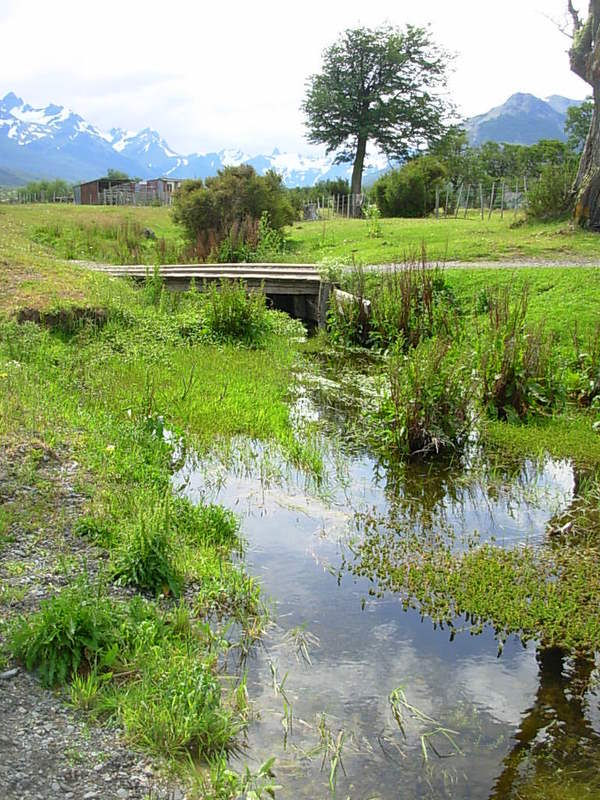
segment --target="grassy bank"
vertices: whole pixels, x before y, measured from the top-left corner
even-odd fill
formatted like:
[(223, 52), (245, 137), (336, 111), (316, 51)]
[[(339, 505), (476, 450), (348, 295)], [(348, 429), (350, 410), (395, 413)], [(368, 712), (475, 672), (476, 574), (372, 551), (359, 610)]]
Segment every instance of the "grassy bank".
[[(1, 632), (4, 662), (14, 659), (37, 672), (48, 686), (64, 686), (71, 702), (97, 719), (118, 722), (129, 742), (158, 756), (172, 769), (186, 771), (190, 758), (204, 767), (192, 772), (200, 797), (229, 797), (269, 782), (269, 774), (236, 776), (225, 768), (227, 754), (238, 746), (250, 714), (242, 672), (231, 668), (260, 633), (266, 619), (258, 584), (247, 575), (238, 556), (245, 546), (236, 516), (214, 505), (193, 505), (173, 493), (171, 478), (189, 451), (200, 455), (236, 436), (272, 441), (294, 463), (318, 473), (320, 457), (292, 433), (288, 402), (298, 326), (236, 289), (206, 296), (170, 297), (152, 280), (142, 290), (22, 252), (23, 240), (16, 236), (11, 250), (5, 248), (2, 281), (7, 290), (0, 313), (0, 518)], [(18, 322), (13, 313), (19, 308), (37, 312), (37, 322)], [(239, 325), (234, 331), (227, 328), (236, 312)], [(238, 634), (225, 634), (233, 622)]]
[[(559, 263), (573, 259), (597, 259), (598, 248), (595, 236), (572, 226), (569, 222), (527, 223), (508, 212), (502, 220), (497, 214), (489, 220), (473, 215), (465, 219), (384, 219), (380, 221), (378, 235), (373, 237), (367, 220), (338, 219), (296, 223), (286, 230), (287, 243), (284, 261), (318, 263), (325, 258), (371, 264), (402, 262), (408, 254), (420, 252), (423, 243), (431, 260), (455, 261), (530, 259)], [(175, 263), (194, 259), (181, 231), (173, 222), (168, 208), (78, 207), (44, 205), (11, 206), (1, 209), (3, 224), (12, 227), (14, 240), (19, 239), (21, 249), (65, 259), (79, 259), (119, 264), (140, 263)]]

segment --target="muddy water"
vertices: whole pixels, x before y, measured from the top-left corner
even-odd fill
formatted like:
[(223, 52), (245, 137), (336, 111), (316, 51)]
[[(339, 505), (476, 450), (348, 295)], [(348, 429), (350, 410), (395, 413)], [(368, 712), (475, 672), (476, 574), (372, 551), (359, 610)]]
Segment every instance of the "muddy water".
[[(332, 482), (328, 496), (307, 489), (302, 476), (292, 472), (270, 483), (248, 469), (190, 465), (177, 476), (191, 497), (216, 500), (240, 513), (248, 546), (247, 561), (272, 603), (275, 624), (247, 664), (249, 693), (257, 711), (241, 761), (253, 767), (275, 754), (279, 798), (351, 798), (355, 800), (406, 798), (541, 798), (600, 797), (600, 716), (593, 662), (561, 659), (557, 653), (543, 653), (515, 638), (507, 640), (500, 658), (492, 632), (458, 634), (454, 639), (390, 595), (374, 600), (369, 580), (354, 577), (340, 567), (351, 555), (352, 538), (361, 534), (354, 521), (355, 512), (402, 515), (416, 528), (434, 532), (458, 545), (476, 531), (481, 539), (493, 538), (501, 545), (518, 546), (520, 542), (542, 542), (548, 522), (570, 505), (576, 479), (566, 462), (524, 463), (502, 473), (479, 467), (471, 474), (411, 469), (391, 480), (366, 454), (345, 454), (342, 479)], [(406, 703), (394, 713), (389, 697), (401, 686)], [(329, 466), (340, 465), (331, 448)]]

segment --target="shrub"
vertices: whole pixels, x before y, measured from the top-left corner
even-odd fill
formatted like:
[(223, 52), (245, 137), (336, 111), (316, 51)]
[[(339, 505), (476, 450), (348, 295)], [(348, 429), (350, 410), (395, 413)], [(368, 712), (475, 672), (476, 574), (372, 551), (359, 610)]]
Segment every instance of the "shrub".
[(100, 656), (118, 643), (121, 616), (107, 596), (98, 588), (90, 586), (87, 581), (83, 580), (62, 591), (57, 595), (41, 602), (39, 611), (28, 618), (21, 617), (10, 632), (9, 646), (16, 657), (25, 663), (28, 670), (38, 669), (42, 681), (47, 687), (61, 683), (83, 667), (90, 668)]
[(422, 156), (409, 162), (398, 170), (393, 170), (384, 174), (375, 183), (372, 190), (378, 207), (384, 217), (426, 217), (435, 207), (435, 191), (445, 176), (446, 170), (442, 162), (433, 156)]
[(142, 498), (137, 518), (126, 530), (115, 548), (113, 567), (114, 578), (121, 583), (152, 591), (156, 594), (169, 591), (177, 597), (180, 593), (182, 580), (174, 564), (173, 518), (170, 500), (167, 496), (163, 501), (158, 502)]
[(573, 197), (571, 189), (575, 176), (575, 167), (569, 164), (561, 165), (548, 164), (543, 168), (538, 181), (533, 184), (527, 195), (526, 213), (528, 218), (546, 220), (568, 216), (573, 211)]
[(564, 387), (562, 379), (562, 370), (558, 362), (551, 338), (540, 325), (537, 329), (527, 328), (525, 323), (528, 304), (528, 286), (524, 286), (520, 294), (516, 294), (511, 284), (488, 295), (489, 315), (489, 330), (479, 338), (479, 364), (482, 386), (482, 397), (484, 405), (491, 416), (504, 420), (524, 420), (530, 416), (549, 411), (564, 401)]
[[(175, 221), (183, 226), (190, 241), (196, 243), (199, 253), (217, 255), (226, 238), (231, 240), (224, 248), (230, 258), (240, 246), (256, 249), (259, 239), (259, 222), (265, 211), (268, 215), (269, 227), (275, 231), (280, 231), (294, 220), (294, 212), (281, 178), (273, 170), (260, 177), (250, 165), (222, 169), (217, 176), (208, 178), (204, 181), (186, 181), (175, 194), (173, 200), (173, 216)], [(237, 244), (232, 248), (233, 241)]]
[(388, 369), (388, 388), (377, 410), (370, 416), (374, 429), (374, 443), (379, 451), (386, 456), (427, 457), (436, 454), (460, 449), (466, 440), (470, 427), (470, 406), (473, 394), (474, 377), (468, 360), (450, 341), (434, 338), (423, 342), (405, 354), (398, 345), (390, 357)]

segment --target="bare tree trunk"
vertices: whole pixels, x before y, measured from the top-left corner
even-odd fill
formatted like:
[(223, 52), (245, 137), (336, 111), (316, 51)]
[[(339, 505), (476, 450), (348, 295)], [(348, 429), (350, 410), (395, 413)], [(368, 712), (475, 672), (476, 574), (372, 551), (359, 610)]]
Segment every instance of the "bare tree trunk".
[[(362, 194), (362, 176), (366, 151), (367, 139), (359, 137), (357, 145), (357, 149), (353, 167), (351, 182), (351, 192), (354, 196)], [(354, 216), (360, 216), (361, 210), (355, 202), (354, 211)]]
[(572, 0), (568, 0), (567, 6), (573, 21), (573, 43), (569, 53), (571, 70), (592, 87), (594, 104), (592, 121), (581, 157), (578, 173), (572, 189), (575, 202), (575, 219), (581, 225), (600, 231), (600, 0), (590, 0), (587, 19), (583, 23), (573, 5)]

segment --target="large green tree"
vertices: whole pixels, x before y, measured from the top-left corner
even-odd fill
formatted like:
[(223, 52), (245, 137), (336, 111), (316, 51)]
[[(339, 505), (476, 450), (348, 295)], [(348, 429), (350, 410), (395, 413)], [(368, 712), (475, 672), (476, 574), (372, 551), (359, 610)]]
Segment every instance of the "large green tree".
[(428, 30), (410, 25), (403, 30), (388, 24), (373, 29), (364, 27), (347, 29), (336, 42), (324, 51), (322, 71), (309, 78), (302, 108), (305, 114), (309, 142), (317, 144), (326, 144), (328, 153), (336, 152), (336, 163), (353, 162), (351, 189), (356, 194), (361, 192), (362, 178), (368, 142), (372, 142), (391, 159), (402, 159), (412, 151), (434, 140), (443, 130), (448, 105), (437, 91), (445, 86), (449, 55), (433, 42)]
[(585, 143), (573, 189), (576, 205), (575, 215), (577, 222), (600, 231), (600, 0), (590, 0), (587, 16), (584, 20), (574, 6), (572, 0), (568, 0), (567, 5), (573, 24), (573, 41), (569, 52), (571, 70), (592, 87), (593, 110), (590, 127)]

